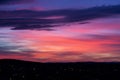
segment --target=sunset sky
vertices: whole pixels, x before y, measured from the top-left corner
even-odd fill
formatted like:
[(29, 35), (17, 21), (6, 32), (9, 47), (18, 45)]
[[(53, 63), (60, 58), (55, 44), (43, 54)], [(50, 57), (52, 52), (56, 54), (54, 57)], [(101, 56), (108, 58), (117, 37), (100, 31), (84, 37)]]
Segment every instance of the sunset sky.
[(17, 59), (30, 61), (45, 62), (111, 62), (111, 61), (115, 62), (119, 62), (120, 60), (120, 0), (0, 0), (0, 59)]

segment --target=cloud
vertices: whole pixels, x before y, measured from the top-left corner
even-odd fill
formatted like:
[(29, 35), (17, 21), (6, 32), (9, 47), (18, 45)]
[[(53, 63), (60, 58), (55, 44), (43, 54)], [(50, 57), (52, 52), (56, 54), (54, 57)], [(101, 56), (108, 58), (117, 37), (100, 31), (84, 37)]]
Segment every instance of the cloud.
[[(97, 42), (98, 45), (99, 43), (99, 49), (103, 49), (102, 52), (103, 54), (103, 52), (107, 53), (111, 53), (118, 54), (120, 53), (120, 34), (87, 34), (89, 35), (84, 35), (84, 37), (83, 41)], [(81, 39), (80, 38), (80, 40), (81, 40)]]
[(27, 7), (17, 8), (17, 10), (29, 10), (40, 11), (45, 10), (45, 8), (38, 6), (36, 7), (32, 6), (30, 7), (31, 6)]
[[(0, 48), (0, 54), (10, 55), (13, 54), (17, 54), (19, 55), (23, 54), (21, 55), (28, 54), (28, 55), (35, 52), (36, 52), (36, 51), (29, 49), (25, 48), (22, 46), (12, 46), (14, 45), (9, 46), (5, 46), (1, 45)], [(23, 48), (24, 48), (24, 49), (23, 50)]]
[[(17, 40), (12, 40), (13, 41), (12, 43), (9, 39), (7, 42), (4, 38), (3, 43), (1, 40), (0, 47), (0, 56), (4, 56), (0, 58), (11, 58), (24, 59), (42, 62), (69, 62), (86, 61), (120, 61), (120, 59), (116, 59), (114, 58), (120, 56), (119, 52), (120, 52), (119, 45), (115, 45), (115, 43), (118, 44), (120, 44), (115, 41), (111, 42), (107, 40), (112, 39), (114, 40), (114, 38), (112, 38), (113, 34), (112, 36), (108, 35), (104, 35), (102, 39), (98, 41), (95, 40), (100, 38), (98, 37), (100, 36), (99, 34), (97, 38), (95, 34), (95, 36), (90, 39), (95, 41), (91, 41), (87, 39), (89, 41), (82, 41), (81, 39), (77, 40), (73, 38), (59, 37), (60, 36), (55, 37), (51, 37), (49, 34), (46, 38), (45, 36), (43, 37), (40, 36), (40, 33), (32, 33), (35, 31), (29, 32), (31, 33), (24, 31), (27, 33), (22, 32), (21, 35), (16, 35), (15, 39), (19, 39), (20, 41), (20, 42), (19, 42), (15, 42)], [(20, 40), (30, 40), (31, 38), (34, 42), (34, 45), (31, 45), (29, 42), (29, 45), (25, 46), (26, 41), (22, 41)], [(104, 37), (108, 36), (111, 38), (106, 38)], [(22, 38), (17, 38), (17, 37), (21, 37)], [(104, 40), (104, 39), (106, 39), (105, 43)], [(19, 56), (19, 58), (15, 57), (18, 56)], [(19, 43), (21, 42), (23, 44), (21, 44)], [(42, 31), (37, 31), (40, 32)], [(90, 35), (93, 36), (94, 36), (94, 35)], [(105, 44), (100, 44), (103, 43)], [(110, 47), (113, 46), (112, 48)], [(118, 49), (119, 51), (117, 51)]]
[[(36, 29), (40, 28), (41, 29), (45, 28), (46, 30), (46, 28), (50, 29), (50, 28), (54, 27), (53, 24), (57, 25), (58, 24), (66, 24), (75, 23), (77, 22), (81, 24), (88, 24), (83, 22), (89, 21), (94, 19), (103, 18), (112, 17), (110, 16), (119, 15), (120, 13), (120, 5), (116, 5), (114, 6), (106, 6), (96, 7), (85, 9), (72, 9), (60, 10), (44, 11), (38, 11), (24, 10), (8, 11), (0, 11), (0, 17), (1, 17), (0, 21), (0, 25), (3, 26), (14, 26), (13, 30), (14, 29), (19, 29), (17, 30), (22, 29)], [(50, 18), (54, 16), (58, 18)], [(60, 19), (59, 16), (62, 16)]]
[(109, 48), (111, 52), (115, 54), (115, 53), (118, 54), (120, 53), (120, 43), (111, 43), (107, 44), (108, 43), (104, 44), (103, 45), (103, 46)]
[(106, 46), (114, 48), (120, 48), (120, 43), (118, 44), (106, 44)]
[(120, 40), (120, 34), (89, 34), (85, 35), (87, 38), (88, 40), (88, 37), (90, 41), (90, 39), (97, 40), (107, 40), (111, 41), (115, 42), (113, 41), (117, 42), (117, 40)]
[(77, 52), (71, 51), (73, 52), (56, 52), (58, 53), (54, 52), (49, 52), (37, 53), (32, 56), (35, 60), (37, 60), (41, 62), (82, 62), (80, 61), (85, 62), (105, 62), (109, 61), (107, 62), (114, 61), (120, 61), (119, 56), (120, 58), (120, 55), (119, 54), (109, 53), (91, 53), (81, 52)]
[(25, 54), (30, 55), (33, 53), (38, 52), (32, 49), (27, 48), (23, 45), (21, 45), (18, 43), (13, 43), (10, 41), (8, 41), (4, 39), (6, 41), (2, 41), (2, 39), (0, 36), (1, 41), (0, 39), (0, 55), (5, 55), (3, 54), (8, 55), (12, 55), (16, 54), (21, 55), (27, 55)]
[(6, 5), (13, 4), (17, 4), (30, 3), (34, 1), (35, 0), (0, 0), (0, 5)]

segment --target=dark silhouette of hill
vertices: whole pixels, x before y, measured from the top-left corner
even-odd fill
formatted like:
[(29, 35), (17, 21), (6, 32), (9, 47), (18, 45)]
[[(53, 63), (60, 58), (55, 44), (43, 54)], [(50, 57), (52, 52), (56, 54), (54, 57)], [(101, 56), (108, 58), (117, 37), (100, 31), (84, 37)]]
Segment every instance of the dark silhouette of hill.
[(1, 60), (0, 61), (0, 80), (120, 80), (120, 63), (116, 62), (102, 63), (88, 62), (72, 63), (44, 63), (32, 62), (19, 60), (9, 59), (3, 59)]

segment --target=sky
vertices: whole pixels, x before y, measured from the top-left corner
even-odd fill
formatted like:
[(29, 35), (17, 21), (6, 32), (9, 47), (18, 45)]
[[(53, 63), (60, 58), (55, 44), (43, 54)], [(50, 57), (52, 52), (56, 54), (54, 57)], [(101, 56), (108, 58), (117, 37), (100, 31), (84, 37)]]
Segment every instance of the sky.
[(119, 62), (120, 60), (120, 0), (0, 0), (0, 59), (15, 59), (31, 61), (40, 62)]

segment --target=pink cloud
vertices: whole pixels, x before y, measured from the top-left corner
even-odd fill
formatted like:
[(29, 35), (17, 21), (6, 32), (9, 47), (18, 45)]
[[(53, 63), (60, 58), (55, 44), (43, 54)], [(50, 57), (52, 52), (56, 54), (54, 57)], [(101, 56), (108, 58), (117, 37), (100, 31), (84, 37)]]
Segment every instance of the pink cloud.
[(31, 10), (38, 11), (42, 11), (46, 9), (42, 7), (32, 7), (34, 6), (30, 7), (20, 8), (17, 8), (17, 10)]

